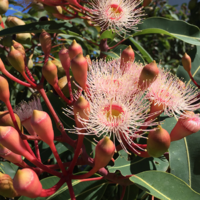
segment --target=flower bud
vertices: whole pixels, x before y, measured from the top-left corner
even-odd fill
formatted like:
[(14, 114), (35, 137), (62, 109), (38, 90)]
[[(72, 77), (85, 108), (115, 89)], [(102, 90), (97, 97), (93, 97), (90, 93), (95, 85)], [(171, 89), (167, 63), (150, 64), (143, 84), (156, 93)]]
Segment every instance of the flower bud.
[(25, 25), (25, 22), (22, 20), (16, 17), (9, 16), (5, 22), (5, 24), (9, 27), (13, 27), (21, 25)]
[(44, 30), (42, 30), (42, 32), (39, 37), (39, 40), (41, 44), (42, 49), (46, 57), (47, 56), (50, 54), (50, 53), (52, 45), (51, 36), (51, 35)]
[(3, 21), (2, 16), (0, 14), (0, 25)]
[[(69, 92), (68, 81), (67, 83), (67, 78), (68, 77), (64, 76), (58, 80), (58, 85), (62, 91), (65, 96), (68, 97), (70, 96)], [(72, 92), (74, 92), (78, 90), (78, 88), (76, 84), (75, 85), (75, 81), (74, 77), (70, 76), (72, 77), (70, 77), (71, 83)]]
[(5, 14), (7, 11), (9, 7), (9, 1), (7, 0), (0, 0), (0, 15), (3, 14)]
[(186, 111), (185, 114), (187, 116), (181, 116), (173, 129), (170, 134), (171, 140), (172, 141), (180, 140), (181, 139), (191, 134), (199, 131), (200, 129), (200, 119), (199, 115), (194, 114), (194, 112), (188, 111)]
[(83, 53), (82, 48), (76, 41), (77, 40), (73, 40), (72, 44), (69, 46), (68, 50), (70, 58), (72, 59), (76, 56), (81, 53), (82, 54)]
[(34, 65), (32, 58), (33, 54), (28, 58), (27, 65), (29, 69), (32, 69)]
[(19, 43), (14, 40), (12, 40), (12, 46), (17, 50), (25, 57), (25, 50), (22, 44)]
[(54, 84), (57, 80), (58, 79), (57, 74), (57, 69), (56, 65), (49, 60), (46, 64), (47, 65), (44, 65), (42, 69), (42, 73), (45, 78), (49, 84), (54, 85)]
[(54, 16), (54, 14), (62, 14), (62, 7), (60, 6), (49, 6), (44, 4), (44, 8), (48, 13), (50, 17)]
[(17, 192), (14, 188), (13, 185), (13, 181), (12, 179), (9, 175), (5, 174), (4, 174), (0, 172), (0, 195), (5, 197), (12, 198), (18, 196), (19, 196)]
[(76, 81), (84, 90), (86, 89), (87, 73), (88, 66), (86, 58), (81, 53), (79, 54), (71, 60), (71, 69), (74, 77)]
[[(10, 113), (7, 111), (0, 111), (0, 126), (10, 126), (15, 127), (12, 120)], [(22, 125), (20, 119), (17, 114), (14, 113), (16, 121), (20, 130), (22, 130)]]
[(160, 126), (158, 126), (158, 129), (154, 131), (150, 131), (148, 136), (147, 145), (147, 151), (150, 156), (155, 157), (159, 157), (165, 153), (168, 149), (170, 145), (171, 140), (170, 137), (169, 133), (164, 129)]
[(0, 143), (7, 148), (13, 152), (17, 154), (22, 155), (24, 156), (27, 151), (24, 142), (19, 135), (19, 133), (13, 127), (9, 126), (0, 126)]
[(15, 40), (20, 43), (25, 44), (31, 44), (31, 41), (32, 37), (30, 33), (19, 33), (15, 35)]
[(143, 0), (143, 7), (145, 7), (149, 5), (152, 1), (153, 0)]
[(182, 58), (182, 64), (185, 70), (189, 73), (190, 73), (191, 69), (191, 58), (190, 57), (186, 52)]
[(47, 113), (43, 111), (35, 110), (34, 109), (31, 119), (31, 123), (32, 127), (34, 130), (42, 140), (50, 146), (52, 145), (54, 138), (54, 133), (52, 125), (51, 119)]
[(152, 83), (153, 82), (154, 82), (159, 73), (159, 70), (155, 61), (153, 61), (149, 64), (148, 64), (143, 68), (139, 77), (138, 87), (139, 87), (144, 90), (145, 89), (149, 87)]
[(9, 101), (10, 95), (8, 81), (7, 82), (6, 78), (4, 78), (1, 74), (0, 76), (0, 100), (4, 102), (4, 103), (8, 101)]
[(7, 59), (8, 57), (8, 60), (13, 67), (18, 71), (21, 73), (23, 73), (25, 70), (24, 56), (17, 50), (16, 50), (12, 45), (11, 50), (8, 54)]
[(53, 59), (55, 60), (50, 61), (55, 64), (57, 68), (57, 73), (58, 77), (62, 77), (65, 76), (65, 71), (61, 63), (58, 59)]
[(23, 168), (25, 169), (19, 170), (17, 172), (13, 180), (13, 185), (15, 189), (19, 194), (30, 198), (34, 198), (39, 197), (42, 191), (42, 185), (37, 175), (33, 170), (28, 168)]
[(123, 67), (124, 69), (126, 63), (129, 62), (133, 62), (135, 58), (135, 54), (130, 44), (127, 48), (122, 51), (121, 58), (121, 68), (123, 71)]
[(23, 161), (21, 155), (17, 154), (16, 154), (8, 149), (2, 145), (0, 143), (0, 156), (9, 161), (15, 164), (19, 164), (23, 166), (24, 166)]
[(79, 117), (83, 119), (88, 120), (89, 118), (90, 109), (90, 105), (88, 101), (82, 96), (80, 96), (78, 100), (74, 103), (73, 108), (74, 116), (76, 124), (77, 127), (79, 128), (83, 128), (83, 126), (81, 122), (79, 121)]
[(108, 138), (110, 137), (105, 137), (99, 141), (96, 146), (95, 150), (94, 167), (95, 169), (99, 169), (106, 166), (109, 162), (113, 156), (115, 152), (115, 146), (113, 142)]
[(69, 52), (68, 49), (67, 49), (63, 46), (61, 50), (59, 52), (59, 58), (65, 71), (68, 72), (69, 72), (69, 70), (71, 63), (70, 64), (71, 60), (69, 56)]

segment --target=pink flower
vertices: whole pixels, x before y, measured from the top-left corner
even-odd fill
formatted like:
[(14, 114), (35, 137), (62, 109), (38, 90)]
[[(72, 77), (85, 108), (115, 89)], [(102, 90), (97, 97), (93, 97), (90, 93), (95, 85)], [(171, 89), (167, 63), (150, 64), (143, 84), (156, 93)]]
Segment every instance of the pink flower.
[(138, 8), (136, 8), (140, 5), (141, 1), (142, 0), (100, 0), (102, 1), (96, 0), (92, 0), (90, 4), (92, 6), (90, 6), (93, 10), (92, 16), (91, 16), (93, 20), (97, 25), (101, 27), (102, 30), (110, 29), (120, 35), (121, 35), (122, 32), (125, 36), (127, 28), (132, 30), (137, 28), (134, 27), (141, 22), (141, 18), (140, 17), (144, 15), (142, 12), (142, 7)]
[(122, 95), (126, 95), (126, 93), (134, 93), (138, 90), (137, 85), (139, 79), (139, 75), (143, 67), (142, 63), (132, 62), (127, 63), (126, 69), (123, 73), (120, 68), (120, 64), (121, 60), (119, 59), (115, 59), (107, 62), (104, 60), (96, 60), (89, 64), (89, 70), (87, 78), (87, 83), (89, 90), (91, 93), (100, 92), (108, 94), (109, 93), (118, 93)]
[(170, 116), (175, 116), (177, 119), (178, 115), (187, 115), (183, 112), (186, 110), (189, 111), (193, 111), (199, 108), (200, 108), (200, 104), (196, 103), (199, 98), (197, 99), (196, 97), (199, 92), (200, 91), (196, 88), (190, 85), (186, 85), (177, 77), (168, 71), (164, 71), (163, 69), (160, 69), (160, 73), (155, 82), (153, 82), (151, 86), (148, 88), (148, 92), (147, 96), (152, 103), (160, 109), (163, 109), (166, 114)]
[[(125, 96), (122, 94), (116, 92), (108, 93), (107, 94), (100, 91), (94, 93), (89, 97), (85, 97), (90, 105), (90, 113), (85, 110), (85, 114), (88, 115), (87, 119), (82, 118), (77, 113), (77, 118), (84, 128), (75, 127), (77, 134), (82, 134), (81, 130), (86, 130), (85, 134), (90, 135), (95, 135), (98, 137), (107, 135), (113, 138), (113, 140), (117, 139), (121, 145), (123, 149), (127, 152), (125, 145), (123, 142), (125, 139), (126, 145), (130, 145), (133, 150), (133, 148), (130, 144), (132, 143), (134, 138), (142, 137), (144, 136), (135, 134), (135, 132), (140, 130), (144, 126), (148, 126), (157, 125), (157, 122), (150, 121), (144, 122), (149, 116), (148, 112), (151, 103), (145, 98), (144, 92), (137, 93), (134, 97), (130, 94)], [(63, 109), (67, 112), (66, 115), (68, 116), (72, 114), (73, 116), (73, 108), (68, 109)], [(150, 115), (154, 115), (154, 113)]]

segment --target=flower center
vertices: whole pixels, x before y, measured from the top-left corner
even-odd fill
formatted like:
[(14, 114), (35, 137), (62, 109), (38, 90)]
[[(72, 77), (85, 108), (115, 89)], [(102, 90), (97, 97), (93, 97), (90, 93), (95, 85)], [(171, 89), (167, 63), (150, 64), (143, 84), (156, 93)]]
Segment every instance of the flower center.
[(120, 19), (122, 16), (123, 11), (121, 7), (119, 6), (121, 5), (115, 4), (111, 4), (107, 10), (107, 12), (106, 12), (108, 17), (110, 18), (108, 19), (116, 20)]
[(109, 105), (105, 107), (104, 108), (103, 110), (105, 115), (108, 122), (113, 120), (114, 118), (115, 120), (115, 122), (119, 122), (120, 119), (121, 121), (121, 117), (124, 112), (122, 108), (123, 107), (121, 107), (118, 105), (112, 104), (114, 105)]

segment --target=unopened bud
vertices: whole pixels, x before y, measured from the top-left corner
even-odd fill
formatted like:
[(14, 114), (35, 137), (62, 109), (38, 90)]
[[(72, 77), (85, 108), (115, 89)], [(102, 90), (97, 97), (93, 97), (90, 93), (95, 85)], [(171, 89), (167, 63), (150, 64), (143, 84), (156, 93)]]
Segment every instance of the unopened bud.
[(155, 80), (159, 73), (159, 70), (155, 61), (152, 61), (152, 62), (148, 64), (143, 68), (139, 77), (139, 80), (138, 85), (141, 89), (145, 89), (149, 87)]
[(71, 69), (74, 77), (76, 81), (84, 90), (86, 89), (87, 73), (88, 66), (86, 58), (81, 53), (76, 56), (76, 57), (71, 60)]
[(61, 63), (58, 59), (53, 59), (55, 60), (50, 61), (55, 64), (57, 68), (57, 73), (58, 77), (62, 77), (65, 76), (65, 71)]
[(34, 109), (31, 119), (31, 124), (34, 130), (42, 140), (50, 146), (53, 144), (54, 137), (54, 133), (52, 124), (51, 119), (47, 113), (43, 111), (35, 110)]
[(69, 46), (68, 50), (70, 58), (72, 59), (76, 56), (81, 53), (82, 55), (83, 52), (82, 47), (75, 41), (77, 40), (73, 40), (72, 44)]
[(55, 14), (62, 14), (62, 7), (60, 6), (49, 6), (44, 4), (44, 8), (48, 13), (50, 16), (51, 17)]
[(21, 25), (25, 25), (25, 22), (22, 20), (16, 17), (9, 16), (5, 22), (5, 23), (8, 27), (12, 27)]
[(22, 44), (19, 43), (14, 40), (12, 40), (12, 46), (17, 50), (25, 57), (25, 50)]
[(17, 50), (16, 50), (12, 45), (11, 50), (8, 54), (7, 59), (8, 57), (8, 60), (13, 67), (18, 71), (21, 73), (23, 73), (25, 70), (24, 56)]
[(189, 73), (191, 72), (191, 60), (190, 56), (186, 53), (185, 53), (182, 58), (182, 64), (185, 70)]
[(2, 145), (0, 143), (0, 156), (9, 161), (15, 164), (19, 164), (23, 166), (24, 165), (23, 162), (21, 155), (17, 154), (16, 154), (8, 149)]
[(34, 65), (32, 58), (33, 54), (29, 57), (29, 58), (27, 62), (27, 65), (29, 69), (32, 69)]
[(0, 0), (0, 15), (3, 14), (5, 14), (7, 11), (9, 7), (9, 1), (7, 0)]
[(41, 44), (42, 49), (45, 55), (46, 56), (50, 54), (51, 48), (52, 46), (51, 35), (44, 30), (42, 30), (42, 33), (40, 35), (39, 40)]
[(82, 96), (80, 96), (78, 100), (74, 103), (73, 108), (74, 116), (76, 124), (77, 127), (82, 128), (83, 126), (83, 124), (79, 121), (79, 117), (80, 118), (87, 120), (89, 119), (90, 107), (90, 105), (88, 101)]
[(5, 103), (9, 101), (10, 95), (8, 81), (7, 82), (6, 78), (4, 78), (1, 74), (0, 77), (0, 100), (4, 102)]
[(23, 140), (21, 138), (18, 132), (13, 127), (9, 126), (0, 126), (0, 143), (7, 148), (13, 152), (17, 154), (22, 155), (27, 152), (26, 147)]
[(57, 69), (56, 65), (49, 60), (46, 64), (47, 65), (44, 65), (42, 69), (42, 73), (45, 78), (49, 84), (54, 85), (54, 84), (57, 80), (58, 79), (57, 74)]
[(135, 54), (130, 44), (127, 48), (122, 51), (121, 58), (121, 66), (120, 66), (122, 71), (123, 70), (124, 70), (125, 65), (129, 62), (133, 62), (135, 58)]
[[(0, 126), (10, 126), (15, 127), (12, 120), (10, 113), (7, 111), (0, 111)], [(20, 130), (22, 130), (22, 125), (20, 119), (16, 113), (14, 113), (16, 121)]]
[(164, 129), (160, 126), (157, 126), (158, 129), (154, 131), (150, 131), (148, 136), (147, 145), (147, 151), (150, 156), (155, 157), (159, 157), (165, 153), (168, 149), (170, 145), (171, 140), (170, 137), (169, 133)]
[(19, 196), (19, 195), (15, 189), (14, 189), (13, 185), (13, 181), (11, 177), (9, 175), (5, 174), (4, 174), (0, 172), (0, 195), (5, 197), (12, 198), (18, 196)]
[(30, 33), (20, 33), (15, 35), (15, 40), (20, 43), (25, 44), (31, 44), (31, 41), (32, 37)]
[(199, 131), (200, 129), (200, 119), (199, 115), (194, 114), (194, 112), (188, 111), (187, 111), (184, 113), (186, 116), (183, 115), (181, 116), (173, 129), (170, 134), (171, 140), (172, 141), (180, 140), (181, 139), (191, 134)]
[(94, 168), (99, 169), (106, 166), (109, 162), (113, 156), (115, 152), (115, 146), (113, 142), (108, 138), (110, 137), (105, 137), (99, 141), (96, 146), (95, 150), (94, 167)]
[(68, 72), (69, 72), (69, 70), (71, 63), (70, 64), (71, 60), (69, 54), (69, 53), (68, 49), (67, 49), (63, 46), (61, 50), (59, 52), (59, 58), (65, 71)]
[(2, 73), (5, 69), (5, 66), (0, 57), (0, 70)]
[(17, 172), (13, 180), (13, 185), (15, 189), (20, 195), (25, 196), (30, 198), (34, 198), (39, 197), (42, 191), (42, 185), (37, 175), (33, 170), (28, 168), (23, 168), (25, 169), (19, 170)]

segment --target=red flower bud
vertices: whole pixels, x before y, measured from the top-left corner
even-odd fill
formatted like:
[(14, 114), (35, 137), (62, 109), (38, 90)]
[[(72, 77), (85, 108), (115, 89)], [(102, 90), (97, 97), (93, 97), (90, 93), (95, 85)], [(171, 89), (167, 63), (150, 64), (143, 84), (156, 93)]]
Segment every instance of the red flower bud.
[(54, 83), (56, 83), (58, 79), (57, 74), (57, 69), (56, 65), (49, 60), (46, 64), (47, 65), (44, 65), (42, 69), (42, 73), (45, 78), (49, 84), (54, 85)]
[(89, 119), (90, 105), (88, 101), (82, 96), (80, 96), (78, 100), (74, 103), (73, 108), (74, 116), (76, 124), (76, 125), (78, 128), (82, 128), (83, 126), (81, 122), (79, 121), (79, 117), (83, 119), (87, 120)]
[(44, 30), (42, 30), (42, 32), (39, 37), (39, 40), (41, 44), (42, 49), (46, 57), (47, 56), (50, 54), (50, 53), (52, 45), (51, 36), (51, 35)]
[(75, 79), (78, 84), (85, 90), (86, 88), (87, 74), (88, 64), (86, 59), (83, 55), (83, 54), (79, 53), (81, 54), (79, 54), (71, 60), (71, 69)]
[(11, 50), (8, 54), (7, 59), (8, 57), (8, 60), (13, 67), (18, 71), (21, 73), (23, 73), (25, 70), (24, 56), (17, 50), (16, 50), (12, 45)]
[(17, 50), (25, 57), (25, 50), (22, 44), (19, 43), (14, 40), (12, 40), (13, 47)]
[(106, 166), (109, 162), (113, 156), (115, 152), (115, 146), (113, 142), (108, 138), (110, 137), (105, 137), (97, 143), (95, 150), (94, 167), (95, 169), (99, 169)]
[(70, 64), (71, 61), (68, 50), (63, 46), (61, 50), (59, 52), (59, 58), (65, 71), (68, 72), (69, 72), (69, 70), (71, 63)]
[(153, 82), (154, 82), (159, 73), (159, 70), (155, 61), (152, 61), (152, 62), (148, 64), (143, 68), (139, 77), (138, 87), (139, 87), (144, 90), (145, 89), (149, 87), (152, 83)]
[(52, 125), (51, 119), (47, 113), (43, 111), (35, 110), (34, 109), (31, 119), (31, 123), (32, 127), (34, 130), (42, 140), (50, 146), (52, 145), (54, 138), (54, 133)]
[(0, 76), (0, 100), (4, 102), (5, 102), (9, 101), (10, 95), (8, 82), (1, 74)]
[(191, 58), (190, 57), (186, 52), (182, 58), (182, 64), (185, 70), (189, 73), (190, 73), (191, 69)]
[(148, 136), (147, 145), (147, 151), (150, 156), (155, 157), (159, 157), (165, 153), (168, 149), (170, 145), (171, 140), (170, 137), (169, 133), (164, 129), (160, 126), (158, 126), (158, 129), (154, 131), (150, 131)]
[(187, 111), (184, 113), (188, 116), (181, 116), (173, 129), (170, 134), (171, 140), (172, 141), (180, 140), (181, 139), (187, 136), (200, 130), (200, 119), (199, 115), (194, 114), (194, 112), (188, 111)]
[(83, 53), (82, 48), (76, 41), (77, 40), (73, 40), (72, 44), (69, 46), (68, 50), (70, 58), (72, 59), (76, 56), (81, 53), (82, 54)]
[(30, 198), (34, 198), (39, 197), (42, 191), (42, 185), (36, 173), (32, 170), (28, 168), (25, 168), (21, 170), (18, 170), (13, 180), (13, 185), (15, 189), (19, 194)]

